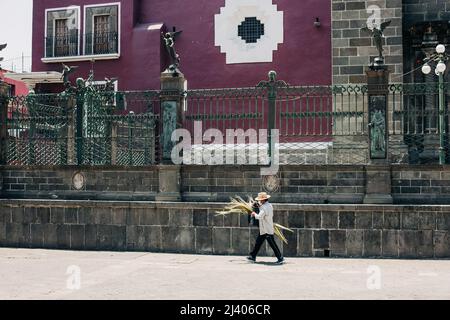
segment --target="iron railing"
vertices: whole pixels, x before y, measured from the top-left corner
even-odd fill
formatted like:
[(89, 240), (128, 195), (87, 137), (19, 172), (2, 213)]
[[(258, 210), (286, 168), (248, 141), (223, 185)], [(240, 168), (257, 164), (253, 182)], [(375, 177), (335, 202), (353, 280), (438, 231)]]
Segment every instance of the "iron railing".
[(91, 33), (85, 34), (85, 43), (84, 41), (85, 49), (85, 54), (87, 55), (92, 54), (96, 55), (101, 54), (111, 54), (118, 53), (118, 32), (104, 32), (100, 33)]
[[(120, 110), (124, 105), (123, 101), (127, 94), (112, 93), (87, 93), (80, 97), (72, 94), (36, 95), (10, 97), (6, 124), (8, 132), (7, 145), (7, 165), (116, 165), (139, 166), (155, 164), (158, 160), (157, 142), (159, 138), (159, 116), (151, 111), (150, 107), (131, 113), (126, 110)], [(132, 99), (126, 99), (130, 108), (134, 108)]]
[[(10, 98), (7, 124), (8, 132), (8, 164), (80, 164), (91, 165), (108, 164), (143, 165), (159, 163), (162, 154), (161, 139), (164, 124), (160, 122), (161, 102), (174, 97), (182, 102), (181, 126), (189, 132), (191, 147), (183, 151), (184, 164), (208, 164), (205, 159), (213, 160), (217, 164), (267, 164), (276, 155), (280, 164), (366, 164), (370, 162), (369, 156), (368, 85), (297, 87), (279, 85), (275, 89), (265, 86), (251, 88), (196, 90), (175, 93), (156, 91), (122, 92), (106, 92), (99, 94), (78, 96), (65, 94), (51, 95), (34, 95)], [(385, 93), (388, 103), (387, 126), (389, 139), (388, 160), (393, 163), (439, 163), (440, 138), (443, 137), (446, 163), (450, 162), (449, 115), (448, 106), (450, 94), (450, 87), (448, 83), (443, 84), (445, 107), (443, 112), (439, 112), (438, 103), (439, 85), (432, 84), (395, 84), (387, 86)], [(439, 127), (438, 117), (443, 117), (445, 126)], [(268, 129), (279, 130), (277, 135), (270, 135)], [(270, 141), (275, 148), (270, 148)]]
[(80, 45), (82, 42), (84, 46), (84, 55), (92, 55), (113, 54), (118, 53), (119, 43), (118, 32), (89, 33), (83, 35), (84, 39), (79, 39), (79, 34), (78, 30), (72, 30), (66, 34), (55, 36), (50, 36), (45, 38), (45, 42), (46, 46), (45, 55), (46, 58), (60, 57), (77, 56), (82, 55)]
[(45, 54), (45, 58), (58, 57), (76, 56), (80, 55), (80, 47), (79, 30), (72, 30), (66, 34), (60, 35), (56, 35), (50, 36), (45, 38), (45, 42), (46, 46)]
[[(186, 92), (186, 107), (184, 128), (194, 133), (195, 122), (197, 129), (201, 127), (202, 134), (208, 133), (207, 129), (216, 129), (222, 136), (210, 142), (198, 143), (199, 139), (192, 139), (193, 148), (191, 154), (186, 155), (186, 161), (196, 163), (195, 159), (202, 159), (195, 153), (204, 154), (213, 150), (221, 150), (227, 160), (240, 158), (238, 163), (242, 164), (267, 163), (277, 150), (280, 163), (310, 164), (329, 163), (367, 163), (367, 133), (365, 113), (367, 109), (366, 94), (367, 88), (363, 86), (334, 86), (301, 87), (281, 86), (276, 88), (275, 96), (266, 87), (238, 89), (208, 90), (191, 90)], [(349, 159), (346, 140), (356, 140), (363, 144), (359, 153), (352, 153)], [(278, 130), (278, 137), (274, 142), (274, 150), (270, 150), (268, 129)]]

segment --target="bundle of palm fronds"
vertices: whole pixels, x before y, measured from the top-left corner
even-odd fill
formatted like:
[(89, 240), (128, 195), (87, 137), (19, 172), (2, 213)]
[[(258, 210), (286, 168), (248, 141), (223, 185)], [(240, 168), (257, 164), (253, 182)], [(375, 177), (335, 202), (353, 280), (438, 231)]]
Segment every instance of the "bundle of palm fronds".
[[(256, 201), (249, 197), (247, 202), (239, 196), (235, 196), (234, 198), (230, 197), (230, 203), (221, 211), (215, 212), (219, 215), (238, 214), (248, 215), (247, 216), (253, 212), (253, 207)], [(288, 244), (287, 240), (283, 234), (283, 229), (290, 232), (294, 231), (277, 223), (274, 223), (274, 231), (276, 236), (285, 243)]]

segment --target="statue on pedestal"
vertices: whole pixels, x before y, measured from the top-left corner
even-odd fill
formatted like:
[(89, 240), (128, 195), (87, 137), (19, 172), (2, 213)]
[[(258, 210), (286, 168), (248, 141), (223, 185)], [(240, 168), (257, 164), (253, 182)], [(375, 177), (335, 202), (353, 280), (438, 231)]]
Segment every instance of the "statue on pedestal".
[(169, 54), (170, 59), (170, 63), (171, 63), (167, 70), (174, 74), (175, 77), (179, 72), (179, 68), (180, 60), (179, 54), (177, 54), (174, 47), (176, 38), (183, 32), (181, 31), (176, 31), (174, 27), (174, 32), (170, 32), (162, 33), (163, 41), (164, 39), (166, 49)]
[(384, 36), (384, 31), (391, 23), (391, 21), (387, 21), (383, 23), (381, 23), (379, 29), (375, 23), (371, 29), (367, 26), (361, 29), (361, 31), (364, 31), (370, 33), (374, 40), (374, 42), (379, 54), (377, 58), (374, 59), (374, 61), (371, 66), (372, 69), (376, 69), (384, 66), (384, 59), (383, 52), (384, 52), (382, 40)]

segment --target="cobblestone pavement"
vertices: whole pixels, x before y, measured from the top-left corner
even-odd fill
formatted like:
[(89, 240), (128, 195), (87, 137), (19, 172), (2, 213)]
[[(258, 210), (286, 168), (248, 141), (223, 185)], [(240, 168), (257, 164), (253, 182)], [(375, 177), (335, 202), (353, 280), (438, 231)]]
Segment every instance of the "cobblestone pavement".
[(0, 299), (195, 299), (243, 299), (250, 300), (295, 299), (450, 299), (450, 260), (385, 260), (313, 258), (287, 258), (284, 265), (273, 265), (274, 258), (261, 257), (256, 264), (248, 262), (242, 256), (213, 256), (124, 252), (84, 252), (18, 249), (0, 249)]

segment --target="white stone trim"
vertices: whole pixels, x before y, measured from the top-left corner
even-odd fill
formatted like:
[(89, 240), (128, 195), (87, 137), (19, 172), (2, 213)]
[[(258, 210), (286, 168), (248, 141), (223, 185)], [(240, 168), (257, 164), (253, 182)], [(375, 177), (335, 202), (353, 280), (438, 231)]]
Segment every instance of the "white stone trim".
[(42, 63), (52, 63), (73, 62), (84, 61), (109, 60), (118, 59), (120, 58), (120, 54), (105, 54), (103, 55), (87, 55), (77, 56), (63, 57), (45, 58), (41, 58)]
[[(77, 50), (78, 54), (80, 53), (81, 35), (81, 7), (72, 5), (72, 6), (53, 8), (49, 8), (45, 9), (45, 17), (44, 22), (45, 20), (44, 28), (45, 26), (44, 39), (44, 58), (46, 55), (47, 45), (46, 40), (48, 36), (48, 13), (50, 12), (54, 12), (68, 10), (76, 10), (77, 12), (77, 17), (78, 39), (78, 46)], [(53, 37), (55, 37), (55, 23), (53, 20), (53, 27), (52, 25), (53, 33)], [(52, 49), (54, 55), (54, 46)]]
[[(92, 8), (108, 6), (113, 6), (117, 5), (118, 7), (118, 15), (117, 19), (118, 19), (117, 25), (118, 31), (117, 29), (118, 35), (118, 53), (120, 57), (121, 49), (121, 19), (122, 21), (121, 12), (121, 2), (110, 2), (112, 3), (97, 4), (85, 5), (84, 8), (84, 14), (83, 18), (84, 22), (83, 27), (83, 33), (87, 32), (86, 31), (86, 18), (87, 8)], [(86, 44), (86, 37), (84, 37), (83, 48), (83, 54), (85, 54)], [(91, 22), (93, 26), (93, 21), (91, 21)]]

